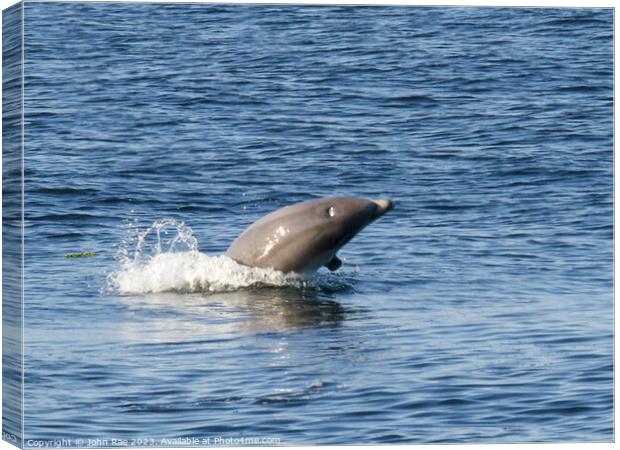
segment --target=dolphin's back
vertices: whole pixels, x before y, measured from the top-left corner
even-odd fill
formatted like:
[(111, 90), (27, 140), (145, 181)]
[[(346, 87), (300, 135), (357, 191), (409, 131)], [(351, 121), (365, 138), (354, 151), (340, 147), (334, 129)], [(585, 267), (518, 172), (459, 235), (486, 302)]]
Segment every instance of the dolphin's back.
[(263, 217), (248, 227), (231, 245), (227, 250), (226, 255), (241, 264), (253, 267), (269, 267), (286, 272), (303, 272), (307, 262), (308, 257), (300, 258), (303, 252), (302, 246), (306, 246), (312, 234), (311, 230), (316, 224), (316, 219), (312, 213), (313, 205), (308, 202), (304, 202), (279, 209)]

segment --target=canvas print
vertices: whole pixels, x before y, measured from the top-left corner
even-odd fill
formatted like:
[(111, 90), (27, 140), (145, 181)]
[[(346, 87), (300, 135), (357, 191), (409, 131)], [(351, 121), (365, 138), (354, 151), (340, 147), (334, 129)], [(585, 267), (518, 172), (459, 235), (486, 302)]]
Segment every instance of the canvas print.
[(188, 3), (25, 1), (3, 10), (3, 439), (19, 447), (48, 448), (279, 446), (367, 444), (609, 442), (613, 440), (613, 14), (612, 8), (447, 7)]

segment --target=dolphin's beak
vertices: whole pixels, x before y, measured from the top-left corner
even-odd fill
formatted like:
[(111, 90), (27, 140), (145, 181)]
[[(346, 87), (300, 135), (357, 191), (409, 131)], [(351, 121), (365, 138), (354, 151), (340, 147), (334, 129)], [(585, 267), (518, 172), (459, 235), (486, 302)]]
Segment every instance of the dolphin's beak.
[(378, 200), (373, 200), (373, 201), (377, 206), (375, 213), (375, 218), (379, 218), (380, 217), (389, 211), (394, 208), (394, 204), (395, 203), (390, 200), (386, 199), (376, 199)]

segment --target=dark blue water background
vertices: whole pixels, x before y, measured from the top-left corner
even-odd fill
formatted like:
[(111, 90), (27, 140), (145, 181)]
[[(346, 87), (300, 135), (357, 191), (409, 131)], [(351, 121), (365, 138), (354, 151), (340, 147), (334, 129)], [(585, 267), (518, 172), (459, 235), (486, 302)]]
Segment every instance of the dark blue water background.
[[(612, 229), (612, 11), (608, 9), (568, 9), (250, 6), (244, 5), (27, 3), (25, 12), (26, 224), (26, 439), (224, 437), (279, 438), (283, 444), (583, 441), (612, 440)], [(396, 209), (365, 230), (341, 251), (345, 264), (336, 275), (323, 274), (310, 287), (245, 287), (228, 292), (119, 293), (109, 276), (120, 270), (119, 250), (132, 251), (131, 237), (160, 219), (173, 218), (191, 227), (201, 253), (218, 256), (248, 224), (276, 208), (307, 199), (335, 194), (396, 200)], [(178, 281), (188, 274), (173, 265), (162, 270)], [(65, 253), (97, 251), (95, 258), (65, 258)]]

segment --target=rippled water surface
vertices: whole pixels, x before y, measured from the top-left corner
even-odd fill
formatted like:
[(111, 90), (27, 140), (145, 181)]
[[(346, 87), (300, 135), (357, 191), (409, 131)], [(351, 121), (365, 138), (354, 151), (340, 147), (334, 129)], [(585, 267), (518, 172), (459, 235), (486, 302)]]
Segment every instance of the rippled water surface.
[[(612, 310), (612, 11), (608, 9), (510, 9), (386, 7), (303, 7), (255, 5), (26, 3), (26, 317), (26, 439), (125, 439), (200, 438), (277, 438), (283, 444), (588, 441), (612, 440)], [(345, 265), (333, 275), (324, 270), (307, 283), (237, 267), (220, 255), (247, 225), (270, 211), (295, 202), (335, 194), (396, 200), (396, 208), (364, 231), (340, 252)], [(77, 252), (97, 252), (90, 258), (65, 258)]]

